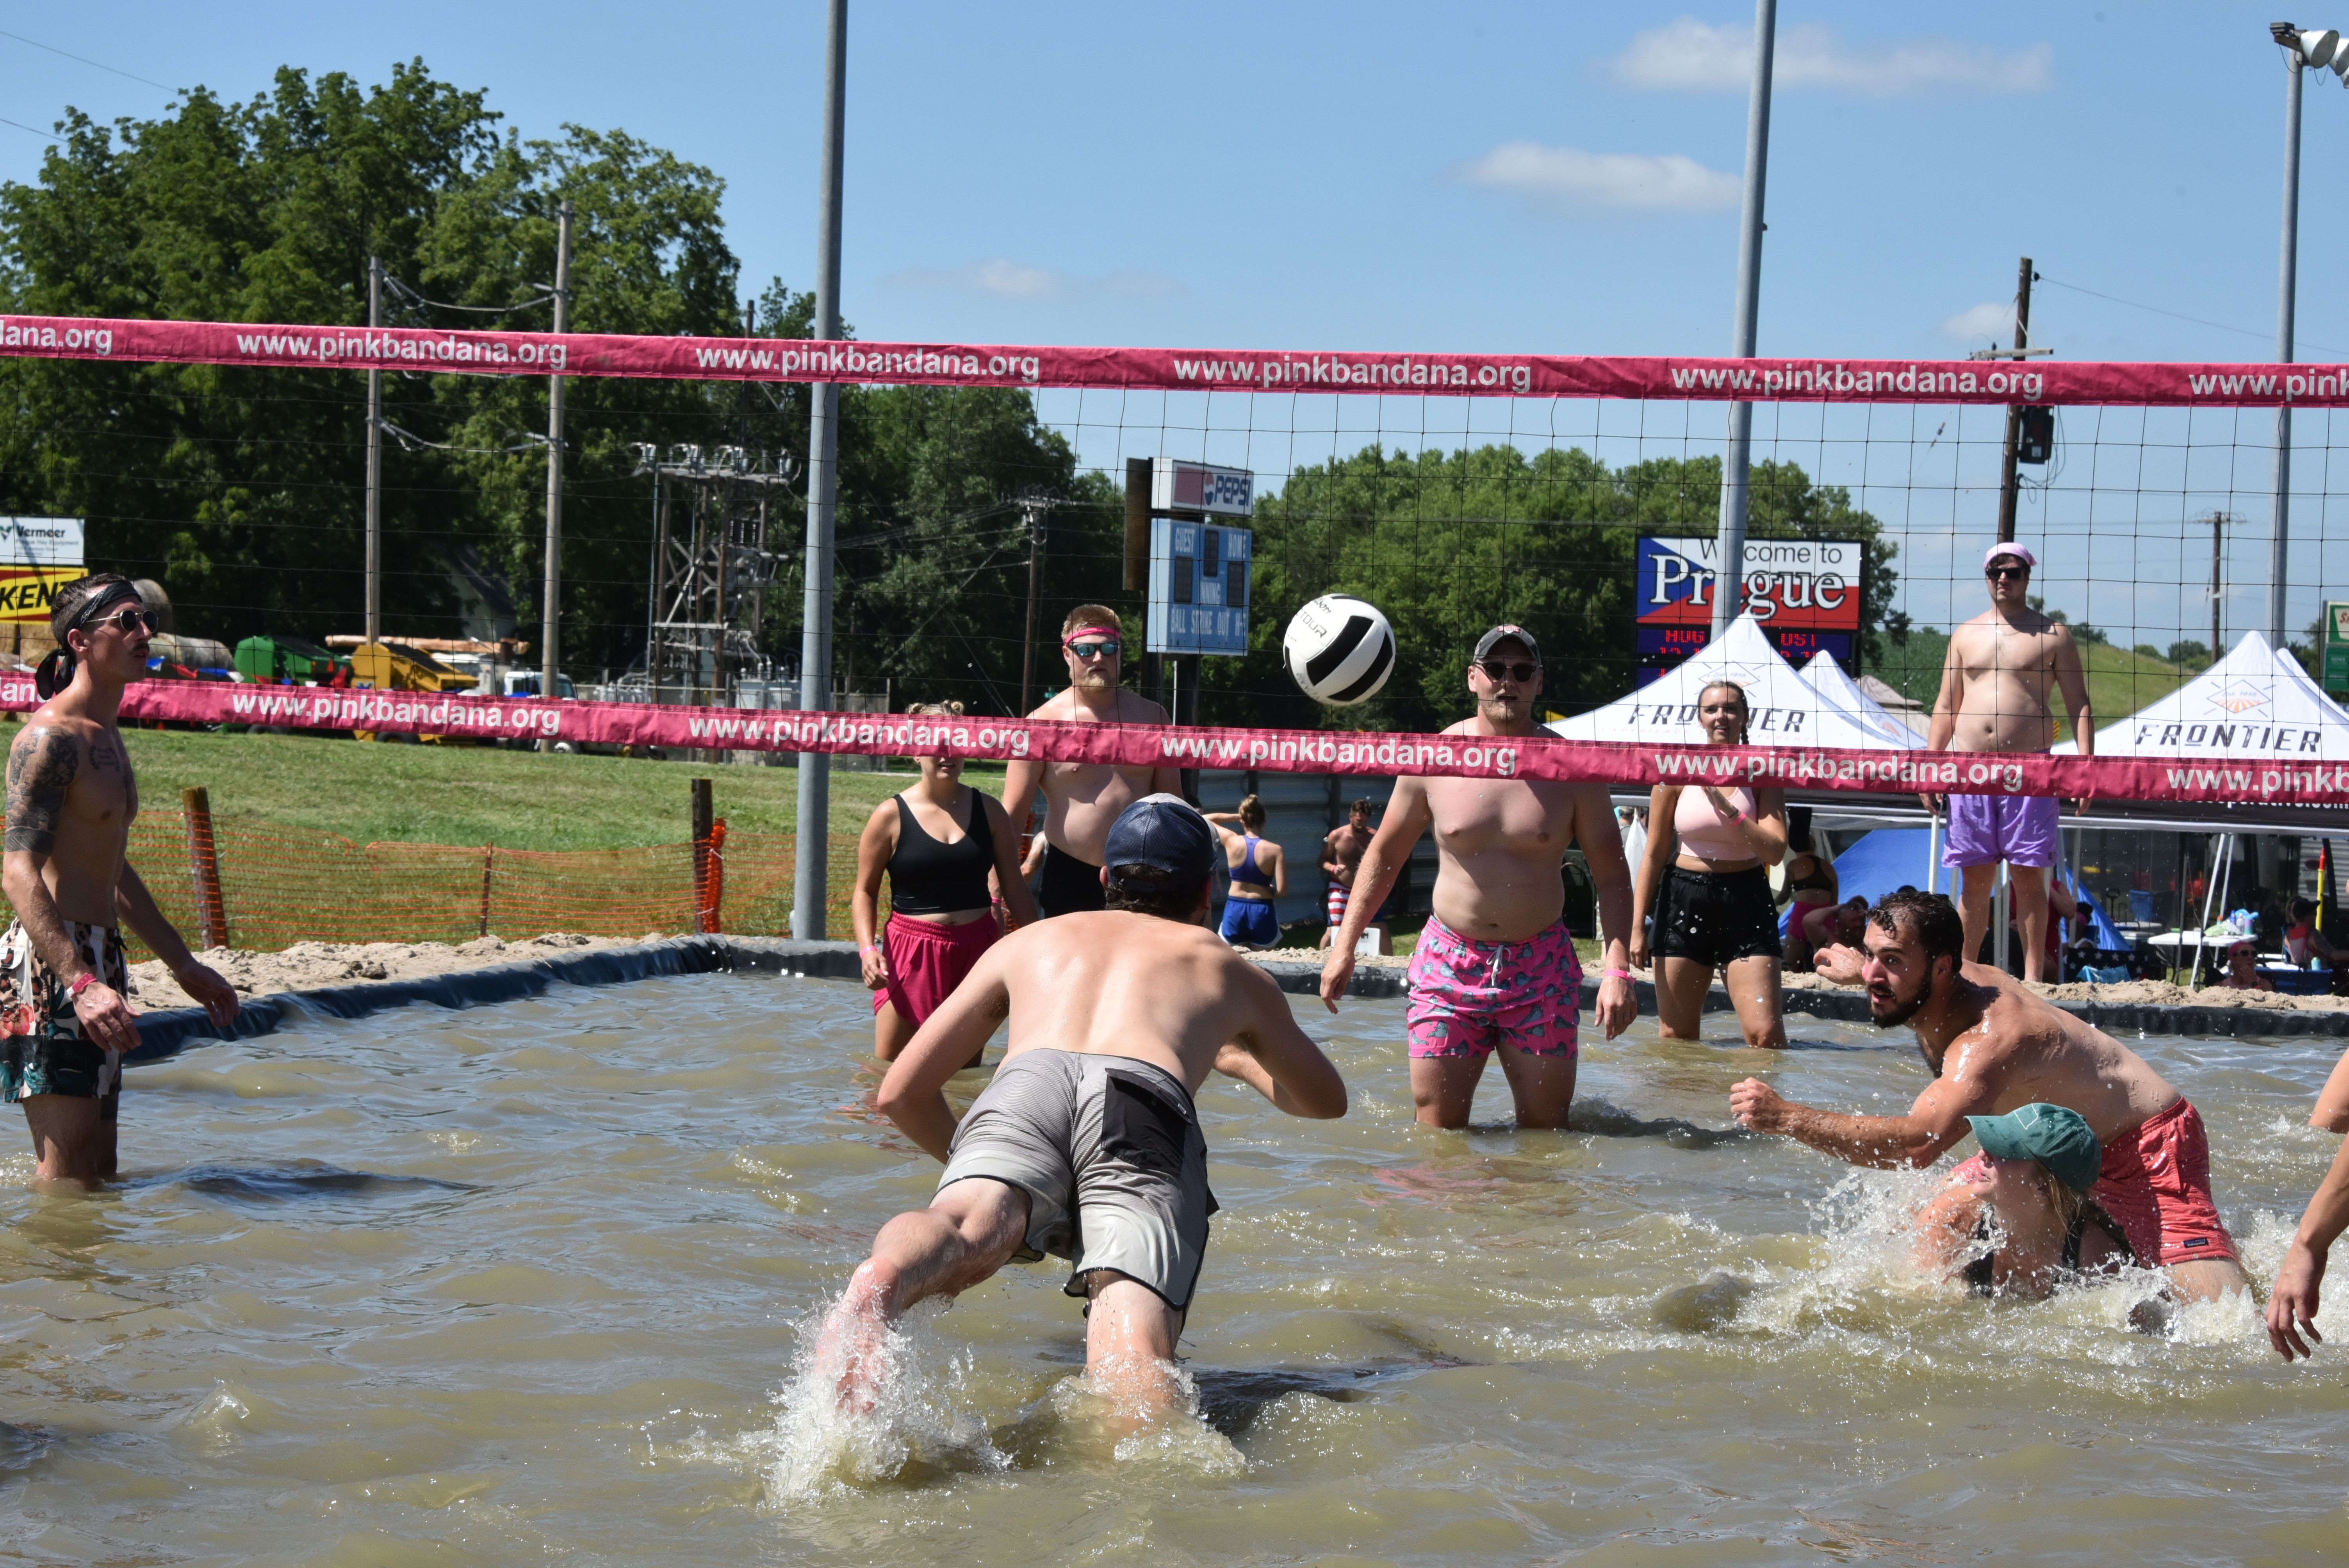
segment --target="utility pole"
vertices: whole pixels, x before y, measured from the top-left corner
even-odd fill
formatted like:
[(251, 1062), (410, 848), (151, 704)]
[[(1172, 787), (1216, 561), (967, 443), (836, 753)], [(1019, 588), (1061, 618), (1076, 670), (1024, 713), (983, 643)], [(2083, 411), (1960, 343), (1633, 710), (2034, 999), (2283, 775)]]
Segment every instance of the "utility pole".
[[(801, 707), (808, 712), (830, 708), (834, 521), (837, 498), (838, 387), (832, 381), (812, 385), (807, 492)], [(841, 255), (847, 0), (828, 0), (819, 202), (819, 243), (813, 336), (819, 340), (836, 340), (840, 332), (839, 280)], [(823, 940), (825, 934), (830, 758), (825, 752), (802, 752), (799, 760), (792, 934), (802, 940)]]
[(1019, 504), (1025, 519), (1030, 542), (1026, 621), (1019, 717), (1030, 713), (1034, 706), (1033, 689), (1034, 658), (1037, 645), (1041, 554), (1044, 539), (1043, 518), (1048, 504), (1039, 498), (1024, 498)]
[[(2275, 41), (2285, 48), (2288, 79), (2280, 279), (2277, 360), (2282, 365), (2293, 361), (2298, 201), (2303, 67), (2307, 64), (2298, 32), (2287, 23), (2271, 26)], [(2289, 492), (2292, 439), (2292, 410), (2288, 402), (2279, 405), (2276, 414), (2273, 508), (2270, 556), (2269, 640), (2280, 650), (2285, 645), (2285, 593), (2288, 555)]]
[(2229, 518), (2225, 512), (2214, 511), (2211, 515), (2212, 544), (2209, 594), (2210, 607), (2210, 657), (2214, 665), (2223, 652), (2221, 620), (2223, 598), (2221, 531)]
[[(541, 700), (552, 703), (558, 700), (560, 557), (562, 534), (562, 491), (564, 400), (564, 377), (558, 374), (549, 377), (549, 421), (547, 443), (547, 476), (542, 629)], [(558, 336), (568, 331), (568, 284), (573, 204), (567, 197), (558, 203), (558, 246), (554, 286), (553, 330)], [(556, 742), (547, 736), (538, 742), (540, 751), (552, 752)]]
[[(1755, 348), (1775, 36), (1775, 0), (1757, 0), (1754, 77), (1751, 89), (1733, 350), (1733, 357), (1751, 358)], [(1743, 401), (1731, 404), (1718, 524), (1718, 564), (1712, 631), (1719, 638), (1743, 606), (1743, 556), (1748, 519), (1752, 405)]]
[[(376, 645), (381, 642), (381, 502), (382, 373), (379, 368), (367, 371), (367, 423), (366, 449), (364, 630), (367, 644)], [(383, 272), (379, 258), (371, 254), (368, 260), (368, 325), (371, 330), (381, 326), (381, 289)]]
[[(2011, 404), (2007, 407), (2002, 488), (1997, 536), (1999, 542), (2011, 542), (2014, 541), (2019, 485), (2018, 459), (2023, 415), (2022, 404)], [(2031, 288), (2034, 276), (2032, 261), (2027, 255), (2020, 261), (2016, 301), (2013, 356), (2020, 363), (2027, 355)]]

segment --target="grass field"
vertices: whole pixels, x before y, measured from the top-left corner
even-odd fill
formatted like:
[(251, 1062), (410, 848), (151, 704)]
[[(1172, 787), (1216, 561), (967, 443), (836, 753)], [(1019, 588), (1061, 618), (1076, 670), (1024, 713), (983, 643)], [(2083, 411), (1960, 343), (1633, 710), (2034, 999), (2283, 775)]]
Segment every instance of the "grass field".
[[(2173, 691), (2199, 672), (2199, 666), (2182, 667), (2161, 659), (2108, 645), (2086, 645), (2082, 650), (2092, 707), (2099, 727), (2136, 712)], [(1879, 665), (1868, 666), (1868, 672), (1930, 708), (1937, 695), (1949, 640), (1947, 633), (1921, 627), (1911, 630), (1904, 645), (1886, 641), (1886, 659)], [(2070, 723), (2061, 716), (2061, 738), (2070, 738)]]
[[(247, 815), (336, 832), (359, 842), (390, 841), (543, 850), (627, 848), (683, 841), (689, 837), (689, 779), (711, 778), (715, 810), (737, 831), (793, 831), (799, 776), (796, 769), (407, 744), (364, 743), (319, 737), (139, 730), (127, 738), (144, 800), (153, 808), (176, 810), (183, 787), (204, 786), (215, 815)], [(835, 771), (831, 778), (831, 832), (855, 834), (878, 801), (911, 782), (910, 766), (901, 760), (895, 774)], [(999, 791), (1001, 769), (974, 769), (973, 782)]]

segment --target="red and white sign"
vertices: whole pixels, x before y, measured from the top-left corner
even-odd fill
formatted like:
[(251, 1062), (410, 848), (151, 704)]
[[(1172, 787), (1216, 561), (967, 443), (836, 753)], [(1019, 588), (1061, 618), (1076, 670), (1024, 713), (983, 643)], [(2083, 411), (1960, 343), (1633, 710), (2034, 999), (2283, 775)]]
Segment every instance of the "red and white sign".
[[(120, 710), (126, 718), (655, 746), (865, 755), (910, 755), (1346, 774), (1516, 778), (1642, 786), (1702, 779), (1816, 790), (1910, 794), (1918, 791), (2300, 805), (2349, 805), (2349, 765), (2253, 750), (2221, 760), (1809, 748), (1680, 747), (1509, 738), (1092, 724), (976, 717), (931, 717), (487, 698), (451, 695), (150, 679), (129, 686)], [(0, 710), (28, 711), (38, 705), (29, 675), (0, 677)]]
[(0, 356), (306, 368), (431, 370), (471, 374), (1200, 391), (1742, 401), (2249, 407), (2349, 407), (2349, 366), (1939, 361), (1251, 351), (636, 336), (0, 315)]

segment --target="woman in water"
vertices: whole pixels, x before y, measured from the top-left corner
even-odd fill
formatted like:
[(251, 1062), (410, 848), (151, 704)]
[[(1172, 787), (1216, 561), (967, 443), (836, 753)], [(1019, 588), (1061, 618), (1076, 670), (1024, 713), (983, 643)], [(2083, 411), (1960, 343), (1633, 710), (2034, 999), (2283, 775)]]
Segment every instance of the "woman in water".
[[(1019, 873), (1017, 835), (1000, 802), (959, 782), (961, 758), (936, 756), (918, 758), (919, 780), (874, 810), (860, 838), (852, 916), (865, 985), (875, 993), (875, 1057), (892, 1061), (999, 934), (988, 878), (992, 872), (1013, 921), (1023, 925), (1039, 918), (1032, 896)], [(958, 718), (961, 704), (915, 704), (905, 711), (914, 717)], [(884, 931), (877, 915), (880, 887), (885, 872), (891, 885), (891, 912)]]
[[(1810, 955), (1816, 948), (1828, 944), (1813, 938), (1806, 922), (1813, 913), (1836, 909), (1840, 902), (1839, 881), (1834, 862), (1816, 850), (1813, 836), (1811, 808), (1788, 808), (1788, 848), (1780, 902), (1792, 901), (1786, 929), (1784, 961), (1787, 970), (1806, 971), (1811, 967)], [(1820, 931), (1828, 929), (1827, 923), (1821, 922)]]
[[(1651, 791), (1648, 842), (1635, 889), (1630, 955), (1633, 967), (1649, 967), (1652, 951), (1659, 1020), (1665, 1038), (1700, 1039), (1702, 1013), (1714, 974), (1722, 971), (1748, 1047), (1782, 1049), (1785, 1043), (1780, 993), (1781, 943), (1767, 870), (1786, 852), (1787, 827), (1782, 789), (1706, 785), (1660, 785)], [(1712, 746), (1744, 745), (1751, 709), (1742, 686), (1723, 680), (1706, 686), (1699, 697), (1699, 717)]]
[[(1231, 882), (1219, 934), (1234, 948), (1264, 950), (1278, 947), (1281, 934), (1274, 900), (1287, 892), (1285, 855), (1280, 846), (1261, 837), (1267, 816), (1258, 795), (1249, 794), (1240, 801), (1237, 811), (1206, 813), (1207, 821), (1216, 828), (1226, 854)], [(1234, 834), (1224, 824), (1238, 822), (1244, 830)]]
[(2065, 1108), (2039, 1101), (2002, 1116), (1968, 1118), (1982, 1151), (1957, 1167), (1949, 1184), (1919, 1213), (1919, 1265), (1935, 1276), (1960, 1279), (1978, 1295), (2042, 1298), (2070, 1279), (2116, 1271), (2137, 1261), (2118, 1224), (2088, 1195), (2101, 1171), (2103, 1151), (2084, 1117)]

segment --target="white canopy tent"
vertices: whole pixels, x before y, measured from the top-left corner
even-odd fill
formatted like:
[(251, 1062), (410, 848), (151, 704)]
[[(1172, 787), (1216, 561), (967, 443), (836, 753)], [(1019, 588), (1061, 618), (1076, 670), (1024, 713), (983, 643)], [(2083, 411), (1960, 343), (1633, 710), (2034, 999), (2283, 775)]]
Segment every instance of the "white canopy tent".
[[(2248, 632), (2225, 657), (2180, 687), (2133, 715), (2097, 728), (2095, 749), (2096, 756), (2175, 758), (2213, 763), (2280, 762), (2307, 764), (2349, 762), (2349, 713), (2333, 701), (2291, 655), (2279, 654), (2258, 631)], [(2057, 754), (2075, 754), (2076, 746), (2068, 740), (2052, 748)]]
[(1830, 653), (1822, 649), (1798, 672), (1804, 681), (1837, 705), (1862, 717), (1895, 745), (1904, 748), (1916, 748), (1924, 745), (1924, 738), (1886, 708), (1851, 679)]
[(1733, 681), (1745, 690), (1752, 711), (1751, 743), (1760, 746), (1807, 746), (1868, 750), (1909, 749), (1915, 742), (1903, 743), (1874, 721), (1807, 682), (1778, 652), (1750, 614), (1740, 614), (1721, 636), (1650, 685), (1599, 708), (1551, 723), (1547, 728), (1565, 739), (1640, 743), (1699, 747), (1708, 740), (1698, 719), (1698, 699), (1706, 686), (1719, 680)]

